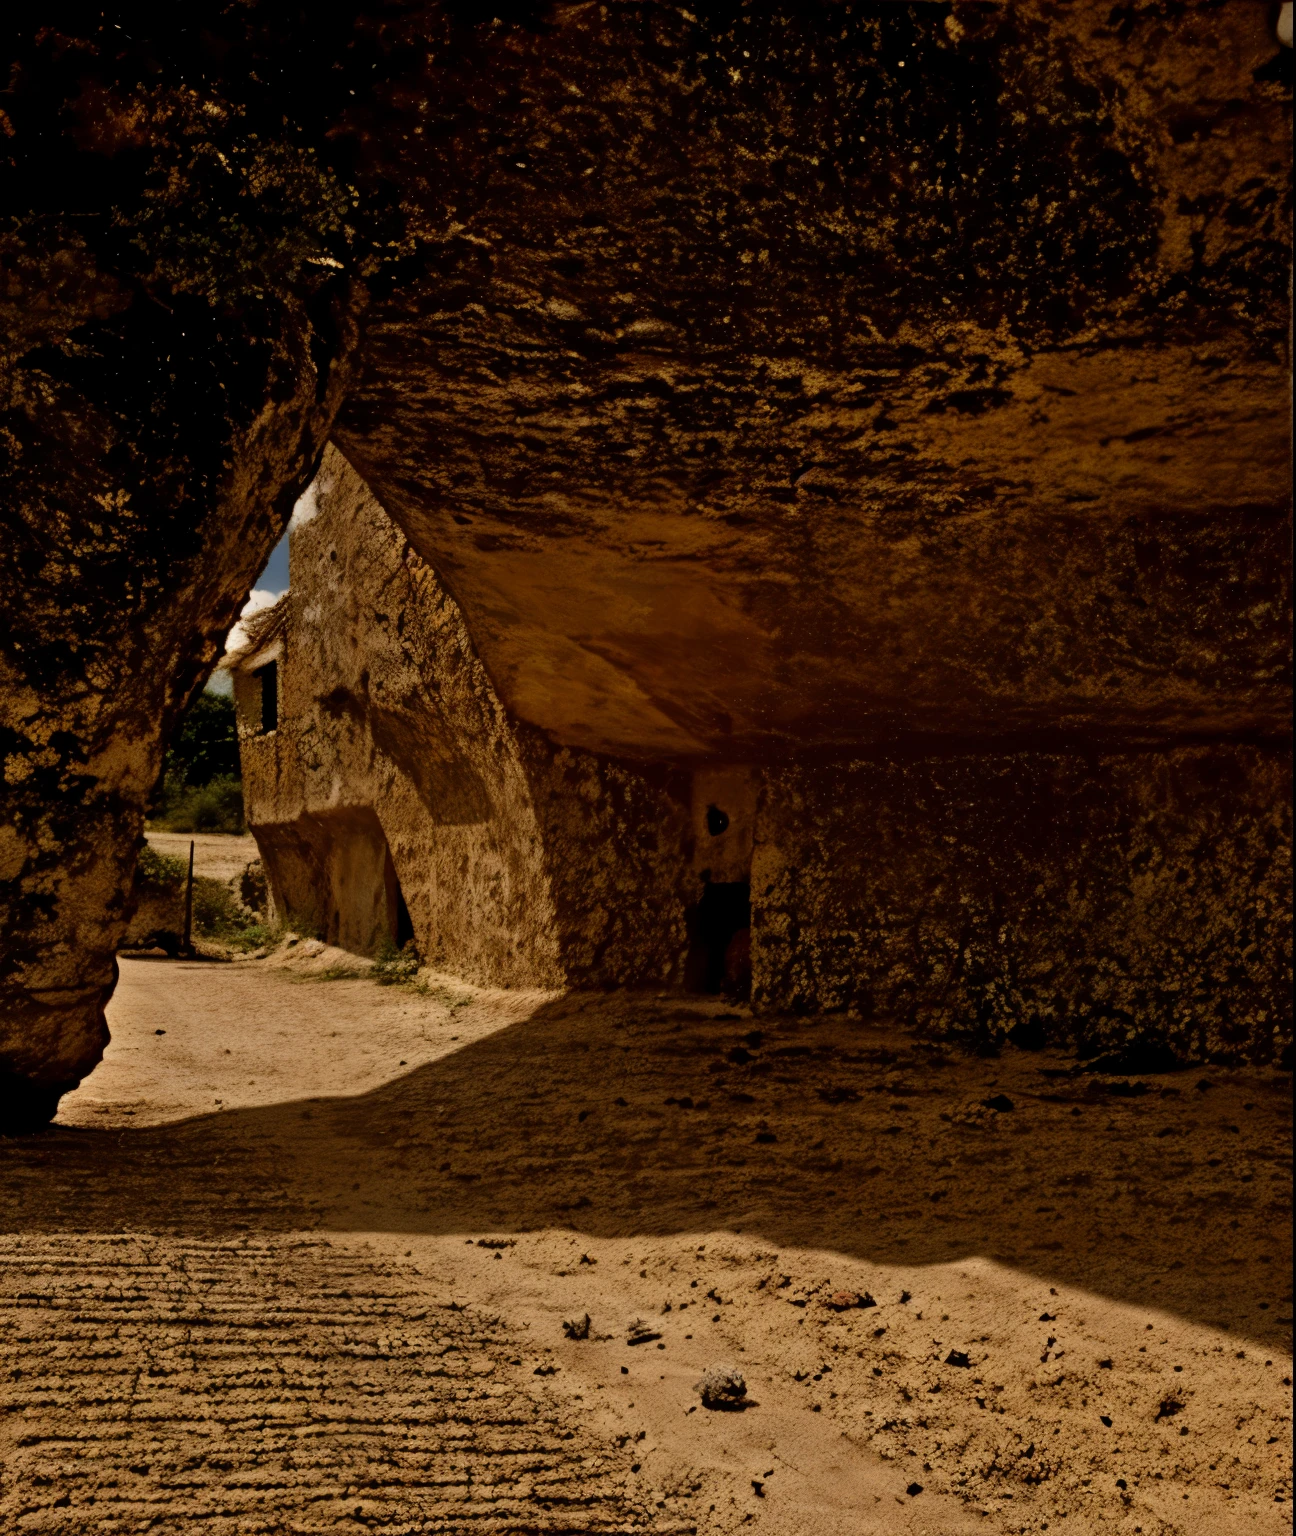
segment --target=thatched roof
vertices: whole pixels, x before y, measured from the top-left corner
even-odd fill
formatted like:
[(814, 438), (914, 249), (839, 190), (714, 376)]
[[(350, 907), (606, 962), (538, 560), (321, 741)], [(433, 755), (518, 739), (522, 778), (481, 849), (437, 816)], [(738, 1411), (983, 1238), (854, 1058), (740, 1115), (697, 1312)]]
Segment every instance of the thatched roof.
[(230, 632), (225, 653), (218, 664), (218, 670), (235, 671), (245, 665), (285, 631), (289, 613), (288, 592), (284, 592), (274, 603), (241, 617)]

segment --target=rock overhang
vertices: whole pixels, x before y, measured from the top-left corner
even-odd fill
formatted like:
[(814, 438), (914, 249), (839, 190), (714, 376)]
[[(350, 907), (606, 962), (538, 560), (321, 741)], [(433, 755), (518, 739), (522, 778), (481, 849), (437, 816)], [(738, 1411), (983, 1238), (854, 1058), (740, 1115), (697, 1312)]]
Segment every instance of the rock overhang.
[(502, 27), (428, 51), (365, 146), (401, 190), (415, 235), (399, 274), (370, 306), (365, 373), (338, 420), (335, 439), (453, 592), (507, 705), (562, 743), (633, 757), (759, 759), (911, 738), (1096, 732), (1110, 738), (1280, 731), (1287, 716), (1284, 556), (1289, 498), (1283, 340), (1281, 91), (1259, 73), (1277, 48), (1260, 11), (1194, 12), (1176, 25), (1063, 11), (1058, 7), (890, 7), (556, 8), (538, 32)]

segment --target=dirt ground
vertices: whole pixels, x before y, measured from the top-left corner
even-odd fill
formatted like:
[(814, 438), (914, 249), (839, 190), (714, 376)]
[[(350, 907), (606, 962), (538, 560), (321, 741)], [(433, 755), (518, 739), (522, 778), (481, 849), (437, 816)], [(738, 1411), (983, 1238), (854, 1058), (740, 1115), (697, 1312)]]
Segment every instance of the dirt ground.
[(194, 843), (194, 859), (195, 875), (227, 882), (237, 878), (250, 862), (260, 857), (254, 837), (250, 834), (238, 836), (219, 833), (176, 833), (151, 830), (146, 833), (148, 843), (159, 855), (181, 859), (187, 863), (190, 843)]
[[(1274, 1533), (1290, 1528), (1290, 1075), (1195, 1069), (1141, 1080), (1076, 1072), (1074, 1061), (1014, 1051), (983, 1061), (838, 1019), (759, 1019), (705, 998), (486, 992), (443, 978), (385, 989), (293, 948), (261, 962), (123, 961), (108, 1056), (44, 1135), (0, 1143), (0, 1530), (6, 1532), (738, 1532), (799, 1536), (981, 1532)], [(693, 1389), (706, 1367), (735, 1365), (748, 1384), (742, 1411), (708, 1410)]]

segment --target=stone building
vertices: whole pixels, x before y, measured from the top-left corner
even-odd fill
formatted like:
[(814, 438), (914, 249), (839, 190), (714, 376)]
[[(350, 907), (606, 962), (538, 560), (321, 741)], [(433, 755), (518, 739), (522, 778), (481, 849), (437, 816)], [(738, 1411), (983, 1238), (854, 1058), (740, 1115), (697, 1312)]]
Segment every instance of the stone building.
[[(261, 849), (277, 917), (345, 948), (371, 955), (385, 938), (399, 945), (412, 938), (424, 961), (482, 983), (523, 986), (667, 984), (682, 979), (687, 947), (686, 912), (694, 884), (745, 890), (754, 804), (749, 774), (627, 763), (556, 745), (508, 713), (474, 649), (459, 610), (430, 566), (420, 559), (340, 452), (331, 447), (294, 521), (290, 547), (291, 588), (276, 605), (250, 619), (248, 643), (227, 661), (234, 679), (248, 821)], [(725, 830), (712, 835), (719, 822), (710, 802), (725, 799)]]
[(249, 823), (263, 854), (277, 912), (284, 921), (360, 953), (412, 939), (425, 962), (481, 983), (524, 986), (661, 986), (750, 992), (756, 1008), (841, 1009), (983, 1040), (1070, 1040), (1088, 1051), (1159, 1042), (1185, 1054), (1268, 1053), (1284, 1019), (1286, 818), (1284, 755), (1251, 741), (893, 740), (835, 752), (765, 754), (764, 762), (677, 753), (605, 754), (563, 742), (506, 707), (453, 598), (339, 450), (331, 447), (293, 522), (290, 592), (251, 621), (248, 643), (232, 657)]

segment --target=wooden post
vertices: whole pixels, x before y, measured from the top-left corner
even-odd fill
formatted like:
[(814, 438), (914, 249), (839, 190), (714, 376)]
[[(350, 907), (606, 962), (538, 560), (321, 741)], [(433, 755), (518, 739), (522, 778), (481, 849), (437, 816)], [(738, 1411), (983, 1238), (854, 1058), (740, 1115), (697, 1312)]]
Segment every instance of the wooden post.
[(191, 839), (189, 857), (185, 901), (183, 943), (183, 952), (187, 954), (192, 953), (192, 905), (194, 860), (195, 842)]

